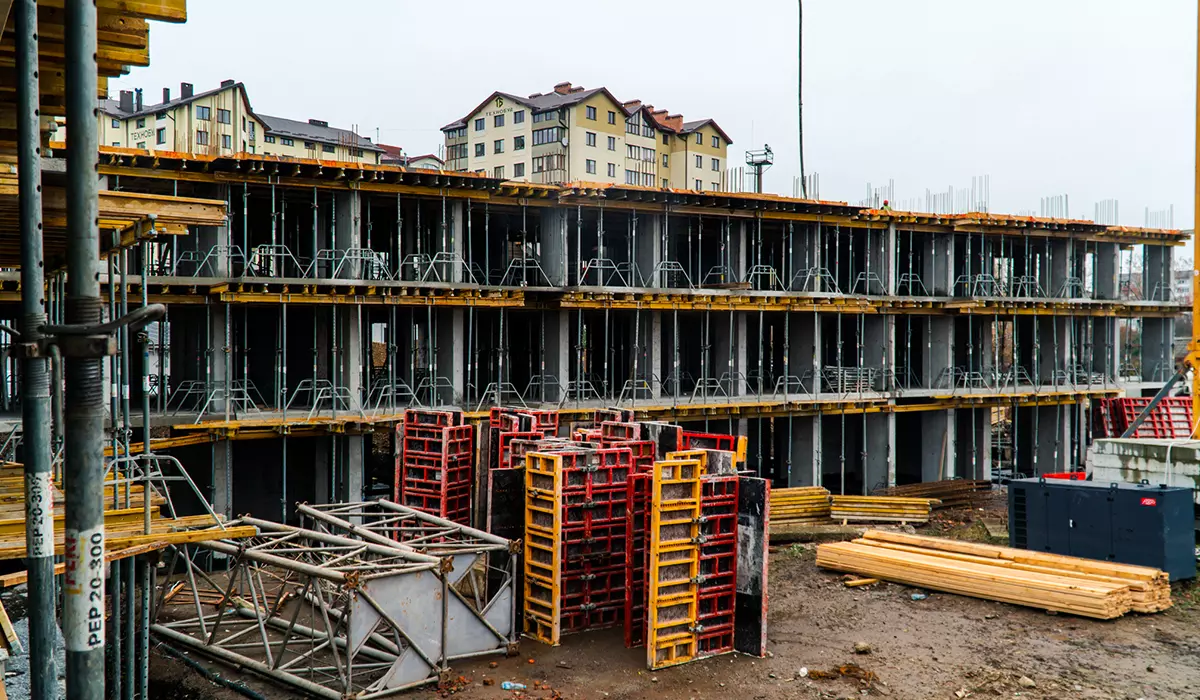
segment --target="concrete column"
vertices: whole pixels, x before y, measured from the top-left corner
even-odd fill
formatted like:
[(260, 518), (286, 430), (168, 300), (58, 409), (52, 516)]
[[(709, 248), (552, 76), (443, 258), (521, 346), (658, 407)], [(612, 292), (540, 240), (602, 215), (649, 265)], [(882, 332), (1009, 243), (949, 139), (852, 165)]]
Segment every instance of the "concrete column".
[(863, 367), (876, 369), (879, 378), (873, 387), (878, 390), (886, 391), (889, 387), (884, 384), (883, 377), (887, 370), (892, 367), (891, 329), (894, 322), (894, 316), (866, 315), (864, 323)]
[(897, 228), (893, 221), (884, 234), (883, 247), (883, 259), (885, 263), (882, 267), (881, 278), (883, 282), (886, 295), (893, 296), (897, 294), (898, 268)]
[[(207, 409), (209, 413), (223, 412), (226, 407), (226, 399), (232, 380), (230, 363), (231, 345), (232, 340), (226, 332), (233, 333), (228, 324), (229, 305), (224, 304), (209, 304), (209, 336), (210, 340), (209, 365), (209, 373), (206, 379), (208, 393), (214, 397)], [(212, 394), (218, 388), (223, 389)]]
[(1066, 471), (1070, 456), (1071, 432), (1069, 413), (1071, 406), (1042, 406), (1037, 408), (1037, 433), (1034, 452), (1035, 466), (1033, 476), (1054, 472)]
[(923, 284), (931, 296), (949, 296), (952, 280), (951, 274), (952, 237), (930, 233), (922, 236), (919, 244), (923, 247), (922, 266), (920, 272)]
[(943, 372), (954, 364), (954, 317), (934, 317), (927, 317), (931, 328), (929, 346), (925, 361), (925, 386), (935, 388), (939, 380), (948, 381), (950, 375), (943, 376)]
[(1047, 239), (1046, 244), (1047, 255), (1041, 258), (1042, 272), (1041, 276), (1046, 286), (1044, 291), (1048, 297), (1061, 297), (1064, 293), (1064, 286), (1070, 273), (1070, 246), (1067, 240)]
[[(731, 396), (746, 395), (747, 389), (745, 378), (748, 368), (747, 329), (747, 312), (732, 312), (732, 319), (727, 317), (715, 322), (713, 330), (715, 338), (714, 347), (716, 354), (715, 374), (718, 378), (728, 372), (729, 380), (726, 389)], [(728, 331), (730, 320), (732, 320), (732, 332)]]
[[(820, 389), (820, 374), (821, 368), (819, 335), (820, 331), (820, 324), (814, 314), (792, 313), (789, 320), (789, 352), (788, 373), (802, 381), (805, 392), (814, 393)], [(793, 386), (790, 391), (797, 391)]]
[(926, 482), (951, 478), (955, 476), (954, 462), (956, 430), (954, 408), (945, 410), (927, 411), (921, 413), (921, 427), (922, 435), (920, 456), (922, 480)]
[(729, 258), (731, 270), (738, 281), (745, 281), (748, 266), (747, 259), (749, 244), (749, 236), (753, 222), (743, 221), (731, 221), (730, 228), (730, 241)]
[(314, 459), (314, 499), (316, 503), (321, 504), (329, 503), (331, 499), (330, 489), (331, 481), (331, 446), (332, 438), (328, 436), (320, 436), (313, 439)]
[(567, 273), (568, 268), (566, 238), (567, 210), (551, 207), (539, 211), (541, 236), (540, 241), (541, 258), (539, 262), (553, 286), (568, 286)]
[[(451, 253), (460, 258), (465, 262), (467, 245), (465, 224), (466, 220), (465, 203), (460, 200), (455, 200), (447, 204), (446, 211), (449, 218), (447, 225), (447, 248), (445, 252)], [(462, 283), (465, 277), (462, 265), (456, 262), (443, 265), (441, 271), (443, 280), (455, 284)]]
[(635, 252), (635, 263), (647, 287), (661, 287), (663, 283), (662, 275), (655, 272), (656, 267), (663, 259), (664, 252), (661, 248), (660, 241), (662, 235), (664, 215), (649, 215), (643, 214), (636, 217), (636, 228), (637, 244)]
[(453, 396), (449, 396), (449, 391), (441, 391), (441, 398), (449, 404), (457, 403), (465, 394), (465, 370), (466, 354), (463, 350), (465, 346), (465, 314), (463, 309), (440, 309), (435, 312), (437, 319), (437, 375), (448, 379), (453, 388)]
[[(570, 355), (571, 349), (570, 316), (566, 310), (545, 312), (545, 342), (546, 350), (543, 356), (544, 374), (552, 375), (564, 388), (572, 378), (570, 374)], [(561, 396), (561, 389), (546, 385), (546, 401), (557, 401)], [(540, 400), (542, 396), (533, 397)]]
[(1173, 351), (1174, 319), (1146, 317), (1143, 321), (1142, 330), (1142, 380), (1148, 382), (1165, 382), (1174, 372)]
[[(333, 238), (333, 247), (342, 253), (351, 248), (361, 247), (361, 200), (357, 190), (335, 193), (334, 200), (335, 216)], [(336, 276), (342, 279), (362, 279), (364, 271), (362, 263), (357, 260), (348, 260), (341, 265), (341, 269)]]
[(362, 501), (365, 483), (365, 435), (346, 435), (341, 438), (342, 455), (340, 460), (342, 481), (341, 487), (344, 502)]
[(212, 443), (212, 505), (214, 512), (229, 519), (234, 518), (233, 507), (232, 446), (229, 440), (222, 439)]
[(347, 306), (334, 309), (339, 315), (338, 329), (339, 357), (341, 365), (341, 383), (348, 391), (354, 402), (361, 406), (365, 400), (363, 378), (364, 371), (363, 362), (363, 340), (361, 336), (359, 308)]
[(1094, 295), (1096, 299), (1114, 300), (1119, 298), (1119, 246), (1114, 243), (1097, 243), (1095, 247), (1095, 286)]
[(895, 415), (890, 413), (868, 414), (865, 423), (864, 448), (866, 455), (864, 462), (864, 484), (867, 495), (876, 487), (886, 487), (895, 485)]
[(978, 408), (976, 409), (956, 409), (958, 423), (957, 428), (956, 475), (966, 479), (980, 479), (989, 478), (991, 467), (991, 427), (990, 408)]
[(1052, 384), (1055, 380), (1055, 373), (1060, 370), (1069, 371), (1070, 367), (1070, 345), (1067, 330), (1068, 317), (1044, 316), (1036, 318), (1038, 333), (1038, 345), (1037, 352), (1039, 367), (1039, 375), (1035, 380), (1040, 378), (1041, 382)]
[(1168, 246), (1144, 244), (1143, 283), (1143, 297), (1148, 300), (1167, 301), (1171, 300), (1172, 274), (1172, 248)]
[(787, 487), (816, 485), (820, 483), (820, 420), (814, 417), (790, 417), (776, 421), (776, 429), (784, 431), (790, 430), (790, 435), (785, 432), (783, 436), (785, 446), (791, 462), (787, 476)]

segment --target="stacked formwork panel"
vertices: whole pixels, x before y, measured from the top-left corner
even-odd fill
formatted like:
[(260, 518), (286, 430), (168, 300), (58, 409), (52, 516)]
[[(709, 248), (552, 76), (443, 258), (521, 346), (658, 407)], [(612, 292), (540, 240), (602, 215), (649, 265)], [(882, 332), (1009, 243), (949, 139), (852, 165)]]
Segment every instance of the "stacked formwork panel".
[(470, 525), (471, 519), (472, 485), (474, 457), (474, 427), (464, 424), (461, 412), (409, 409), (404, 414), (400, 472), (396, 484), (400, 504), (464, 525)]
[(533, 452), (526, 454), (526, 529), (525, 594), (526, 633), (546, 643), (557, 644), (564, 633), (615, 626), (623, 622), (627, 563), (627, 482), (632, 469), (632, 452), (624, 448), (596, 449), (572, 449), (551, 452)]

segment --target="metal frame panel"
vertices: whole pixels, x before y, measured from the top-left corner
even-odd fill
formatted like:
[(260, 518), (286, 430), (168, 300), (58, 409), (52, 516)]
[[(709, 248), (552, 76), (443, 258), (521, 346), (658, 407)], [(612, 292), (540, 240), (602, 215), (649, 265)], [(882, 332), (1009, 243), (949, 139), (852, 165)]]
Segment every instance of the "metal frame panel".
[(655, 462), (651, 492), (651, 516), (649, 564), (647, 643), (647, 665), (653, 670), (694, 660), (698, 649), (698, 616), (699, 534), (701, 511), (701, 483), (702, 465), (699, 459), (680, 459)]

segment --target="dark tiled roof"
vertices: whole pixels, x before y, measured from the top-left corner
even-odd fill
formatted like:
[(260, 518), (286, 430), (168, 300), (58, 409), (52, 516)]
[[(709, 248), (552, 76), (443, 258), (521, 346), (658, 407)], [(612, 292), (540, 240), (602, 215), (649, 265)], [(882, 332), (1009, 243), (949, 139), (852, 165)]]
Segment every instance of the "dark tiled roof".
[(203, 92), (195, 93), (191, 96), (186, 98), (177, 98), (167, 102), (154, 105), (143, 105), (143, 109), (127, 112), (121, 111), (119, 100), (103, 99), (99, 100), (99, 109), (104, 113), (124, 119), (149, 115), (162, 111), (178, 107), (229, 89), (244, 88), (243, 84), (239, 82), (232, 85), (228, 85)]
[(384, 151), (369, 139), (356, 134), (352, 131), (267, 115), (259, 113), (257, 115), (266, 126), (268, 133), (275, 135), (333, 144), (355, 144), (358, 148), (380, 152)]
[(691, 133), (701, 128), (706, 125), (711, 124), (716, 131), (729, 143), (732, 144), (732, 141), (726, 133), (712, 118), (692, 121), (684, 122), (680, 133)]

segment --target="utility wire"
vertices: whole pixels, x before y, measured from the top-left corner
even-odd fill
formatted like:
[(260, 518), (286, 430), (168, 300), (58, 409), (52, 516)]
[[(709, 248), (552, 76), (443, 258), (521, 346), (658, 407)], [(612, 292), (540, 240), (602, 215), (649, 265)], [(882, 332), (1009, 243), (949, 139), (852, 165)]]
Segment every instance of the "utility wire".
[(802, 8), (803, 0), (798, 0), (798, 73), (797, 77), (798, 95), (798, 124), (799, 146), (799, 158), (801, 178), (800, 180), (801, 198), (807, 199), (807, 190), (804, 163), (803, 116), (802, 81), (802, 67), (803, 63), (802, 52), (802, 29), (803, 25), (802, 16), (803, 12)]

